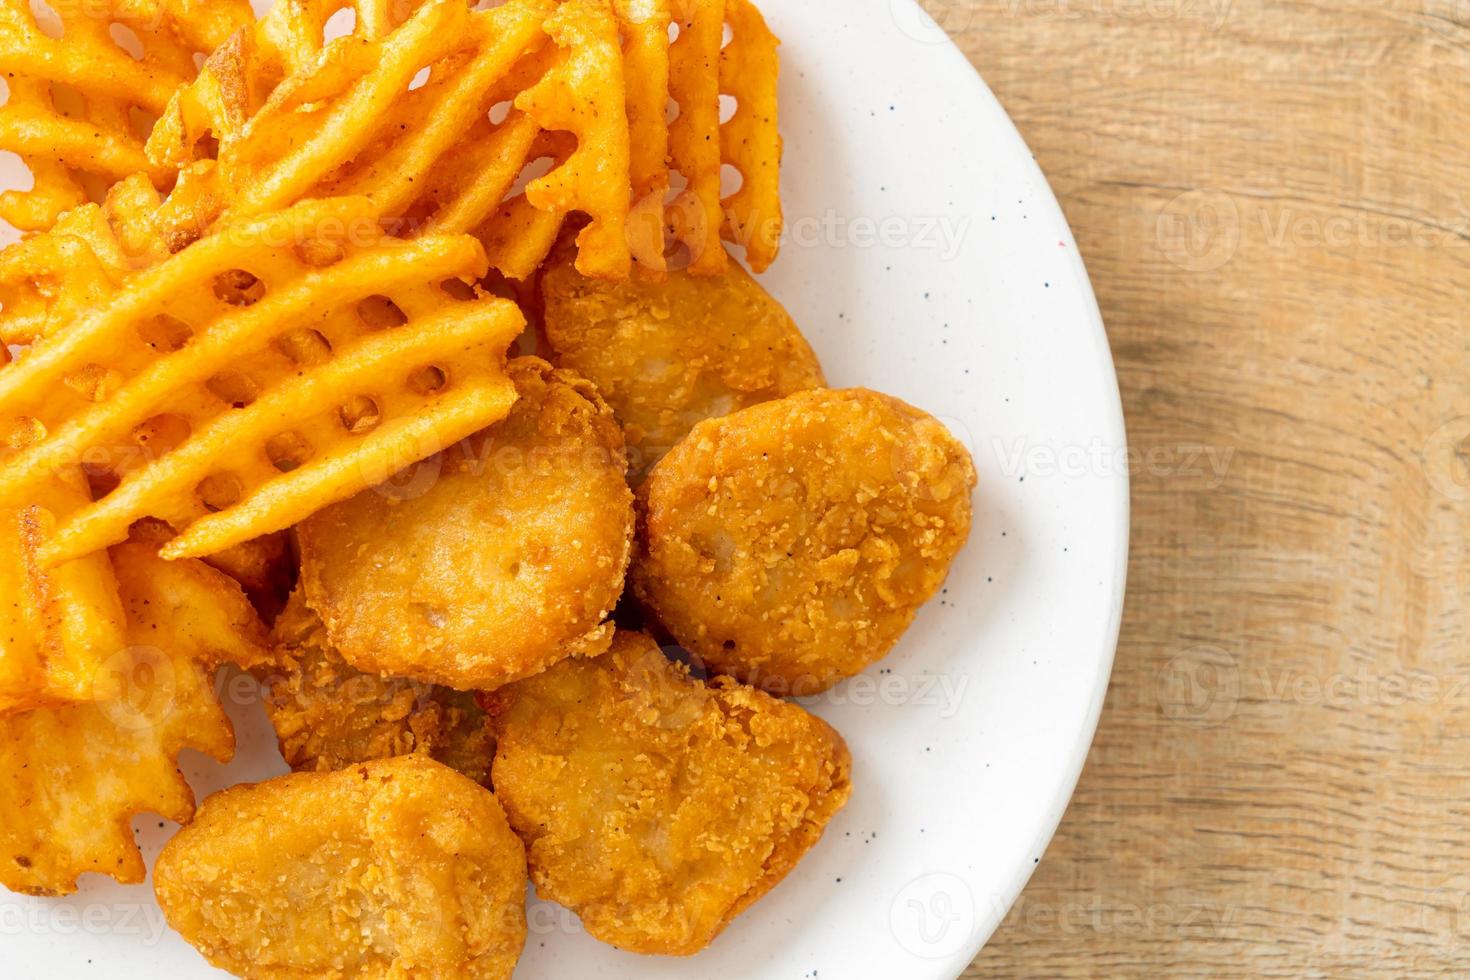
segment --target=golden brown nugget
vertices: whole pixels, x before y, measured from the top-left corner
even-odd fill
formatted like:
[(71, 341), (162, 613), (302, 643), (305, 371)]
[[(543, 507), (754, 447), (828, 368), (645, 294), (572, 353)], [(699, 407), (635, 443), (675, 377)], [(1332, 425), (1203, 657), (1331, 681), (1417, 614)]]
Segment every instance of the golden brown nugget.
[(507, 419), (377, 488), (316, 514), (298, 527), (306, 600), (322, 619), (331, 642), (349, 663), (363, 671), (417, 679), (461, 690), (488, 690), (534, 673), (577, 651), (606, 649), (604, 621), (620, 597), (631, 549), (633, 514), (622, 435), (610, 411), (587, 381), (535, 358), (519, 358), (507, 368), (520, 398)]
[(635, 483), (698, 422), (826, 383), (816, 356), (785, 309), (733, 259), (723, 275), (711, 278), (676, 270), (660, 283), (636, 277), (621, 281), (596, 280), (580, 275), (572, 264), (573, 252), (561, 247), (548, 262), (541, 277), (545, 334), (559, 365), (578, 371), (596, 385), (623, 425), (632, 457)]
[(364, 673), (353, 668), (332, 648), (319, 619), (306, 605), (299, 589), (292, 597), (273, 630), (274, 663), (257, 672), (266, 694), (265, 707), (275, 730), (284, 760), (296, 771), (334, 771), (359, 763), (421, 752), (482, 784), (487, 781), (494, 746), (474, 695), (416, 681)]
[(486, 697), (499, 743), (492, 776), (513, 826), (526, 842), (531, 873), (540, 895), (572, 908), (593, 937), (631, 952), (688, 956), (704, 948), (738, 915), (779, 883), (816, 842), (850, 795), (850, 755), (842, 738), (827, 724), (799, 707), (722, 677), (706, 685), (667, 659), (646, 634), (619, 632), (609, 653), (592, 660), (571, 660)]
[(885, 656), (911, 623), (919, 607), (937, 592), (970, 531), (976, 472), (967, 451), (937, 420), (897, 399), (862, 389), (807, 391), (700, 425), (656, 467), (640, 493), (642, 532), (634, 574), (635, 594), (677, 641), (700, 657), (708, 668), (779, 694), (805, 695), (820, 692)]
[(169, 923), (213, 964), (240, 977), (273, 980), (388, 978), (501, 980), (510, 977), (526, 938), (524, 850), (492, 793), (451, 770), (419, 755), (364, 764), (336, 773), (298, 773), (260, 784), (235, 787), (206, 799), (197, 818), (161, 851), (155, 872), (155, 891)]

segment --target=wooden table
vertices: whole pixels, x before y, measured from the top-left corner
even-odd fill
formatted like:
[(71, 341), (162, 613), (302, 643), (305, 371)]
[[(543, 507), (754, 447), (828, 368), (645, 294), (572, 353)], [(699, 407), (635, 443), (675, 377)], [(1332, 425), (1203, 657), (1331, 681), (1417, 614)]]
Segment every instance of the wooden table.
[(1091, 272), (1115, 354), (1135, 457), (1130, 588), (1112, 687), (1088, 765), (1060, 831), (1020, 902), (966, 976), (1090, 977), (1463, 976), (1470, 970), (1470, 263), (1470, 0), (929, 0), (931, 12), (959, 41), (1020, 127), (1061, 200)]

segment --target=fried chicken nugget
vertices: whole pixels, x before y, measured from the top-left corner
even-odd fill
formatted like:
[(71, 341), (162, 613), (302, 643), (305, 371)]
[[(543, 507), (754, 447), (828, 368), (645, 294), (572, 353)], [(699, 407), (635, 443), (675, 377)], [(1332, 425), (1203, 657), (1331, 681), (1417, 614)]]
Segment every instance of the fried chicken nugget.
[(214, 965), (242, 977), (263, 980), (509, 978), (526, 938), (524, 849), (492, 793), (422, 755), (362, 764), (336, 773), (302, 773), (226, 790), (205, 800), (196, 819), (162, 850), (155, 871), (155, 893), (169, 923)]
[(636, 595), (666, 629), (710, 668), (777, 694), (807, 695), (825, 690), (885, 656), (943, 582), (970, 530), (976, 473), (968, 451), (936, 419), (894, 398), (861, 389), (805, 392), (701, 424), (657, 466), (640, 492), (642, 531), (633, 577)]
[(591, 936), (622, 949), (647, 954), (690, 955), (706, 947), (727, 925), (784, 878), (815, 843), (850, 795), (850, 755), (841, 735), (807, 711), (724, 677), (705, 685), (673, 662), (644, 634), (619, 632), (609, 653), (592, 660), (573, 660), (485, 697), (499, 743), (492, 775), (512, 825), (527, 843), (530, 870), (540, 895), (576, 910)]
[(298, 526), (306, 600), (321, 617), (333, 646), (358, 670), (422, 680), (462, 690), (488, 690), (535, 673), (567, 656), (604, 651), (612, 630), (603, 623), (619, 599), (630, 554), (634, 519), (622, 436), (611, 412), (587, 380), (528, 356), (508, 365), (520, 399), (505, 420), (381, 486), (318, 513)]
[(635, 483), (698, 422), (826, 383), (818, 359), (785, 309), (733, 259), (721, 277), (695, 277), (684, 271), (672, 272), (660, 283), (634, 277), (616, 282), (583, 277), (573, 266), (574, 251), (562, 246), (547, 263), (541, 277), (545, 335), (559, 365), (576, 370), (596, 385), (622, 423), (632, 457)]
[(374, 760), (421, 752), (482, 784), (488, 779), (493, 743), (474, 695), (416, 681), (364, 673), (350, 666), (332, 647), (318, 616), (308, 608), (299, 589), (291, 598), (273, 630), (274, 664), (256, 673), (266, 693), (265, 706), (275, 730), (284, 760), (296, 771), (331, 771)]

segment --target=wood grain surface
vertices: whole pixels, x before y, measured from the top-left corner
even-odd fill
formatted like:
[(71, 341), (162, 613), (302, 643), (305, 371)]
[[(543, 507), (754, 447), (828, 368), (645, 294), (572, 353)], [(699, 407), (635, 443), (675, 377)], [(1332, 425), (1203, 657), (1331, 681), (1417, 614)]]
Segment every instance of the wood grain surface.
[(1010, 112), (1054, 186), (1088, 263), (1113, 347), (1135, 457), (1129, 598), (1113, 682), (1095, 744), (1069, 812), (1029, 887), (966, 977), (1370, 977), (1470, 975), (1470, 335), (1470, 0), (928, 0), (930, 13), (960, 44)]

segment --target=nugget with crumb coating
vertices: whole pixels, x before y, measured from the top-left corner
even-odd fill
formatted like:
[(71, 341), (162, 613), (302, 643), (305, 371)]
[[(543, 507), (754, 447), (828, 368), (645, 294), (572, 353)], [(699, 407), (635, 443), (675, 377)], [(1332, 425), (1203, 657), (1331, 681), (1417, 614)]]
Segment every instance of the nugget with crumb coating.
[(334, 773), (298, 773), (255, 785), (238, 786), (207, 798), (195, 820), (161, 851), (155, 872), (155, 893), (169, 923), (215, 966), (251, 980), (317, 980), (321, 978), (388, 978), (501, 980), (510, 977), (526, 938), (524, 849), (492, 793), (451, 770), (419, 755), (364, 764)]
[(701, 424), (657, 466), (640, 492), (642, 530), (634, 574), (636, 596), (670, 634), (712, 669), (778, 694), (806, 695), (822, 691), (885, 656), (911, 623), (919, 607), (937, 592), (970, 531), (976, 472), (968, 452), (938, 420), (894, 398), (862, 389), (808, 391)]
[(588, 279), (575, 270), (573, 251), (563, 248), (554, 254), (541, 275), (545, 335), (558, 364), (579, 371), (599, 388), (623, 425), (633, 462), (635, 483), (698, 422), (826, 383), (816, 356), (785, 309), (732, 258), (722, 277), (694, 277), (683, 271), (672, 272), (660, 283), (634, 277), (619, 281)]
[(373, 760), (420, 752), (483, 784), (487, 781), (494, 746), (474, 695), (418, 681), (361, 672), (350, 666), (330, 644), (319, 618), (306, 606), (300, 590), (293, 594), (272, 633), (273, 662), (255, 672), (264, 689), (266, 710), (276, 733), (283, 758), (294, 771), (330, 771)]
[(312, 516), (298, 527), (306, 601), (321, 617), (332, 645), (358, 670), (420, 680), (461, 690), (488, 690), (537, 672), (567, 656), (605, 648), (608, 629), (603, 623), (620, 598), (631, 547), (633, 514), (622, 435), (610, 410), (586, 380), (527, 356), (511, 362), (507, 369), (520, 397), (507, 419), (378, 486)]
[(572, 660), (485, 697), (499, 745), (491, 777), (513, 826), (526, 842), (531, 875), (540, 895), (574, 909), (592, 937), (623, 949), (646, 954), (690, 955), (706, 947), (733, 919), (781, 881), (810, 849), (850, 796), (850, 756), (844, 741), (831, 727), (805, 710), (723, 677), (706, 685), (669, 660), (647, 634), (619, 632), (609, 653), (593, 660)]

